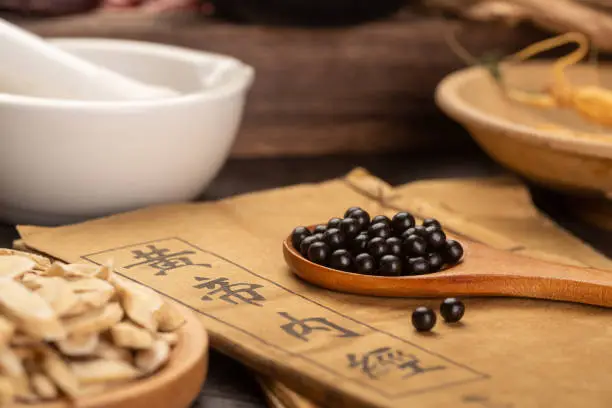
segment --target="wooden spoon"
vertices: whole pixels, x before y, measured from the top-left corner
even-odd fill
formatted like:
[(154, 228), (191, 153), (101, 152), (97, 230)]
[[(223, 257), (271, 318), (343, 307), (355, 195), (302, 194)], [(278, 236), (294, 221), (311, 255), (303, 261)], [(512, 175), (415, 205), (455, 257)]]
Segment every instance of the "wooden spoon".
[(505, 296), (535, 298), (565, 301), (608, 307), (612, 307), (612, 271), (577, 267), (551, 263), (513, 254), (509, 252), (490, 248), (474, 242), (460, 239), (465, 251), (463, 260), (460, 264), (442, 271), (425, 275), (396, 277), (372, 276), (340, 271), (318, 265), (306, 259), (293, 247), (290, 235), (284, 242), (283, 249), (285, 260), (293, 272), (306, 281), (325, 288), (338, 291), (358, 294), (394, 297), (492, 296)]
[(190, 406), (200, 391), (206, 377), (208, 365), (208, 338), (206, 332), (197, 318), (191, 311), (180, 305), (173, 304), (186, 317), (186, 324), (178, 331), (179, 341), (173, 350), (168, 364), (157, 373), (146, 378), (111, 387), (104, 392), (78, 398), (72, 403), (64, 400), (54, 402), (30, 404), (16, 404), (14, 408), (68, 408), (72, 407), (87, 408), (131, 408), (135, 407), (158, 408), (186, 408)]

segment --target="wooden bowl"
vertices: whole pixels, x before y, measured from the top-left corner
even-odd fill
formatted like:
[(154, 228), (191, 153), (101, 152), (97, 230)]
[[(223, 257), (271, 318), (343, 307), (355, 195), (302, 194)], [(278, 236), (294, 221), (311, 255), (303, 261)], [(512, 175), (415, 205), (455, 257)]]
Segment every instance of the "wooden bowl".
[[(572, 195), (612, 197), (612, 128), (609, 136), (603, 135), (596, 139), (573, 137), (563, 137), (535, 127), (546, 122), (560, 125), (583, 131), (596, 131), (597, 128), (569, 110), (548, 110), (529, 107), (509, 101), (502, 93), (484, 68), (474, 67), (458, 71), (445, 78), (438, 86), (436, 92), (436, 102), (445, 113), (464, 126), (479, 145), (497, 162), (537, 184)], [(528, 90), (540, 90), (550, 82), (552, 65), (548, 62), (532, 62), (519, 65), (502, 67), (503, 76), (509, 85)], [(595, 67), (584, 64), (568, 69), (568, 77), (573, 84), (579, 85), (594, 84), (598, 79), (602, 86), (612, 87), (612, 66), (601, 65), (597, 72), (599, 79), (595, 75)]]
[(16, 404), (15, 408), (68, 408), (76, 406), (80, 408), (133, 408), (137, 407), (152, 408), (185, 408), (189, 407), (200, 391), (206, 377), (208, 365), (208, 337), (201, 323), (193, 313), (184, 307), (174, 304), (183, 313), (186, 319), (186, 323), (179, 331), (179, 342), (173, 350), (169, 363), (160, 371), (153, 376), (131, 382), (98, 394), (81, 398), (72, 403), (63, 400), (49, 403), (27, 404)]

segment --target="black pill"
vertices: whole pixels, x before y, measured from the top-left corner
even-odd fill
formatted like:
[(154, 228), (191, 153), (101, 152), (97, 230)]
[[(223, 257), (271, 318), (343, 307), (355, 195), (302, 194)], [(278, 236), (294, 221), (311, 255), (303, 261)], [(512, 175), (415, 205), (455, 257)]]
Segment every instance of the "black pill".
[(304, 238), (300, 244), (300, 249), (299, 249), (302, 256), (307, 257), (308, 250), (311, 244), (322, 241), (318, 238), (318, 234), (316, 235), (309, 236), (305, 238)]
[(347, 240), (350, 240), (357, 236), (359, 232), (359, 228), (358, 224), (356, 220), (352, 218), (346, 218), (341, 221), (340, 228), (344, 235)]
[(327, 230), (327, 226), (325, 225), (317, 225), (314, 230), (314, 233), (323, 233)]
[(345, 242), (345, 237), (343, 233), (339, 229), (335, 228), (329, 228), (323, 235), (323, 241), (333, 250), (339, 249), (344, 247)]
[(403, 252), (405, 256), (413, 257), (423, 255), (427, 252), (427, 244), (424, 238), (416, 235), (411, 235), (403, 241), (402, 246)]
[(370, 215), (365, 211), (361, 209), (359, 209), (352, 212), (351, 213), (348, 217), (356, 220), (360, 231), (366, 230), (369, 227), (370, 223)]
[(427, 235), (426, 236), (426, 240), (430, 248), (439, 248), (446, 243), (446, 236), (444, 232), (434, 226), (430, 226), (426, 228)]
[(344, 215), (345, 218), (350, 216), (352, 212), (359, 210), (363, 210), (359, 207), (351, 207), (347, 209)]
[(379, 237), (385, 239), (390, 237), (391, 235), (391, 230), (388, 224), (387, 224), (380, 222), (371, 225), (368, 230), (368, 236), (371, 238)]
[(442, 229), (442, 227), (439, 221), (433, 218), (428, 218), (424, 220), (423, 219), (422, 226), (424, 227), (428, 227), (432, 226), (438, 229)]
[(370, 254), (366, 253), (360, 253), (355, 258), (355, 266), (358, 273), (368, 275), (373, 275), (376, 271), (376, 262), (374, 258)]
[(416, 235), (421, 237), (425, 237), (427, 235), (426, 228), (421, 226), (416, 226), (408, 229), (404, 231), (401, 235), (402, 238), (407, 238), (412, 235)]
[(308, 259), (311, 261), (320, 265), (326, 265), (330, 254), (330, 249), (328, 245), (323, 242), (313, 242), (308, 249)]
[(407, 258), (404, 268), (404, 275), (421, 275), (430, 273), (430, 266), (428, 262), (425, 258), (421, 257), (417, 257), (413, 258)]
[(402, 240), (399, 238), (395, 237), (391, 237), (386, 240), (387, 249), (387, 253), (393, 255), (398, 256), (398, 257), (402, 255)]
[(402, 263), (399, 257), (392, 255), (384, 255), (379, 262), (378, 274), (382, 276), (401, 276), (402, 272)]
[(454, 240), (447, 240), (443, 248), (442, 254), (446, 263), (453, 265), (457, 264), (461, 260), (463, 256), (464, 252), (462, 245), (458, 242)]
[(429, 253), (427, 257), (428, 263), (429, 261), (430, 271), (432, 272), (436, 272), (442, 269), (442, 268), (444, 264), (444, 260), (442, 256), (438, 253)]
[(367, 244), (369, 240), (368, 236), (365, 234), (361, 234), (354, 238), (355, 239), (350, 242), (350, 249), (353, 253), (354, 254), (359, 254), (365, 252), (367, 248)]
[(350, 254), (347, 250), (343, 249), (338, 249), (332, 253), (329, 264), (331, 268), (343, 271), (350, 271), (352, 267), (352, 259)]
[(391, 224), (394, 234), (400, 236), (404, 231), (415, 226), (415, 220), (413, 216), (409, 213), (405, 212), (397, 212), (392, 219)]
[(294, 248), (299, 249), (301, 243), (303, 239), (313, 234), (306, 228), (301, 226), (299, 226), (294, 229), (292, 233), (292, 244)]
[(390, 227), (391, 225), (391, 220), (386, 216), (382, 215), (378, 215), (373, 218), (372, 217), (371, 224), (373, 225), (379, 223), (383, 223)]
[(340, 228), (340, 224), (342, 220), (342, 219), (334, 217), (329, 220), (327, 226), (328, 229), (334, 228), (338, 229)]
[(454, 323), (459, 321), (463, 316), (465, 312), (465, 305), (461, 301), (456, 298), (446, 298), (441, 304), (440, 309), (440, 313), (446, 322), (450, 323)]
[(435, 312), (432, 309), (422, 306), (415, 309), (412, 314), (412, 323), (417, 331), (430, 331), (435, 325), (437, 320)]
[(385, 255), (387, 251), (387, 246), (384, 238), (379, 237), (375, 237), (370, 240), (367, 245), (367, 252), (371, 255), (376, 259), (380, 259), (384, 255)]

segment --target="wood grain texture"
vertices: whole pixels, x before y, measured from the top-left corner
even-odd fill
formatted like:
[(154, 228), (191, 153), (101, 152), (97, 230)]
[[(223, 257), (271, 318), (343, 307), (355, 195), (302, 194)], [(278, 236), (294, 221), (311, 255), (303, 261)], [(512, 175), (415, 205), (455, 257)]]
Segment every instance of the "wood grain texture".
[(543, 37), (543, 33), (525, 27), (515, 28), (494, 25), (466, 24), (433, 16), (422, 16), (406, 11), (391, 19), (350, 27), (316, 29), (233, 24), (185, 14), (165, 15), (155, 17), (128, 13), (100, 13), (47, 20), (13, 19), (24, 27), (44, 36), (63, 37), (107, 37), (160, 42), (232, 55), (254, 66), (257, 73), (247, 106), (244, 123), (232, 154), (239, 157), (377, 152), (446, 145), (450, 148), (471, 143), (465, 134), (451, 135), (455, 129), (434, 105), (433, 92), (436, 85), (447, 73), (464, 66), (446, 44), (445, 36), (462, 26), (461, 42), (476, 55), (493, 50), (510, 52)]
[(364, 275), (340, 271), (315, 264), (304, 258), (292, 247), (290, 235), (283, 243), (283, 251), (285, 260), (293, 272), (306, 281), (325, 288), (343, 292), (367, 295), (397, 297), (485, 296), (507, 296), (566, 301), (612, 308), (612, 274), (608, 271), (555, 264), (513, 254), (509, 252), (490, 248), (477, 243), (461, 240), (465, 253), (463, 261), (457, 265), (439, 272), (417, 276), (389, 277)]
[(188, 408), (199, 393), (207, 375), (208, 361), (208, 338), (206, 332), (197, 318), (192, 312), (180, 305), (174, 304), (176, 308), (182, 312), (188, 322), (179, 331), (180, 340), (172, 352), (171, 358), (167, 365), (157, 374), (142, 380), (131, 382), (102, 393), (77, 399), (74, 404), (67, 402), (60, 402), (33, 404), (17, 404), (14, 408), (68, 408), (74, 406), (82, 408), (132, 408), (136, 407), (157, 408)]

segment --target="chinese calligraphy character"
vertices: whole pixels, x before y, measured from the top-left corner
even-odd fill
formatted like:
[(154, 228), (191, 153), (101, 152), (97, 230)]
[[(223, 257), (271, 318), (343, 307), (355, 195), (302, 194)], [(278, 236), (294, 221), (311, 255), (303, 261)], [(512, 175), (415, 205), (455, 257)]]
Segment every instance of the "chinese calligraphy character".
[(202, 277), (195, 277), (197, 282), (204, 282), (194, 286), (194, 288), (201, 289), (208, 289), (210, 290), (207, 295), (202, 296), (202, 300), (208, 301), (213, 299), (208, 295), (214, 295), (220, 293), (224, 293), (218, 298), (224, 301), (233, 304), (245, 303), (261, 307), (263, 305), (256, 303), (267, 300), (261, 295), (256, 290), (264, 287), (262, 285), (245, 283), (230, 283), (227, 278), (223, 277), (212, 280)]
[(158, 248), (154, 245), (147, 245), (146, 247), (149, 251), (139, 250), (135, 250), (131, 251), (135, 260), (141, 260), (141, 261), (124, 267), (127, 269), (142, 265), (147, 265), (150, 267), (158, 270), (155, 276), (163, 275), (167, 275), (167, 271), (176, 269), (187, 266), (199, 266), (211, 268), (211, 264), (195, 264), (188, 256), (195, 254), (195, 251), (188, 250), (171, 253), (171, 250), (166, 248)]
[(314, 330), (332, 332), (336, 332), (338, 337), (358, 337), (360, 334), (344, 328), (329, 321), (328, 319), (320, 317), (301, 319), (296, 319), (287, 313), (285, 312), (279, 312), (278, 314), (291, 321), (281, 326), (281, 327), (286, 333), (304, 341), (309, 341), (308, 337)]
[(431, 371), (445, 369), (445, 366), (422, 367), (418, 358), (412, 354), (406, 355), (400, 350), (394, 350), (389, 347), (382, 347), (365, 353), (360, 359), (353, 353), (347, 355), (350, 368), (354, 368), (359, 367), (362, 372), (372, 379), (377, 379), (387, 374), (390, 370), (395, 369), (405, 372), (408, 371), (402, 378), (406, 378)]

